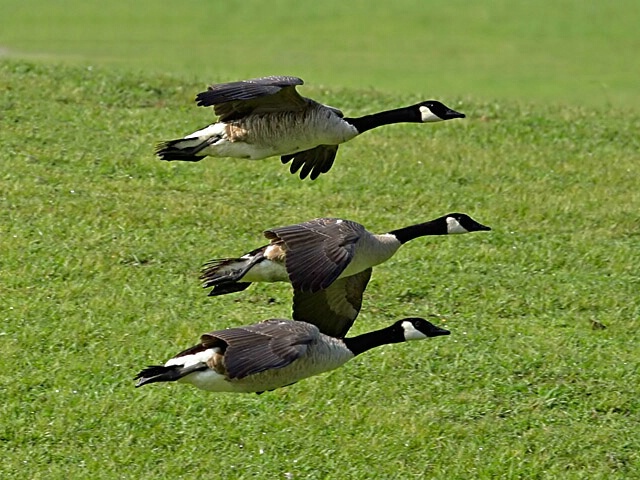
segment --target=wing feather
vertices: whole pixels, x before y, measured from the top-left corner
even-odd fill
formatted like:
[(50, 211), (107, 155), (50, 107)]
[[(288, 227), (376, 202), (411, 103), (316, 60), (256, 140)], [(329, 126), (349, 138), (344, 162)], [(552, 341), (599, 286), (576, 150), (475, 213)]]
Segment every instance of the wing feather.
[(265, 231), (265, 236), (271, 240), (277, 240), (284, 243), (287, 251), (285, 261), (286, 269), (293, 287), (297, 290), (314, 292), (326, 288), (338, 278), (354, 257), (355, 253), (355, 245), (365, 231), (363, 226), (355, 222), (331, 218), (321, 218), (299, 224), (276, 228)]
[(300, 178), (304, 180), (308, 175), (311, 180), (315, 180), (320, 174), (328, 172), (332, 166), (337, 155), (338, 145), (321, 145), (311, 149), (295, 153), (281, 156), (281, 162), (284, 164), (291, 162), (290, 173), (294, 174), (300, 170)]
[(200, 106), (212, 106), (221, 103), (237, 100), (248, 100), (275, 94), (284, 88), (289, 87), (293, 87), (304, 84), (303, 80), (297, 77), (285, 76), (268, 76), (259, 78), (216, 84), (214, 84), (208, 87), (207, 91), (198, 94), (196, 100)]
[(363, 295), (371, 276), (372, 267), (355, 275), (338, 279), (326, 289), (313, 293), (294, 290), (293, 307), (293, 316), (294, 320), (306, 322), (317, 326), (321, 332), (327, 335), (340, 338), (344, 337), (355, 321), (361, 308)]
[(221, 121), (227, 121), (239, 119), (252, 113), (262, 113), (288, 111), (299, 111), (307, 106), (308, 100), (298, 94), (296, 90), (296, 85), (302, 85), (303, 81), (299, 77), (279, 76), (272, 76), (246, 80), (212, 85), (205, 91), (196, 95), (196, 103), (200, 106), (213, 106), (215, 114), (219, 116)]
[(203, 335), (201, 340), (203, 344), (222, 340), (228, 345), (223, 356), (229, 379), (240, 379), (263, 371), (285, 367), (306, 353), (308, 345), (313, 342), (319, 333), (317, 327), (306, 323), (272, 319), (257, 324), (216, 331)]

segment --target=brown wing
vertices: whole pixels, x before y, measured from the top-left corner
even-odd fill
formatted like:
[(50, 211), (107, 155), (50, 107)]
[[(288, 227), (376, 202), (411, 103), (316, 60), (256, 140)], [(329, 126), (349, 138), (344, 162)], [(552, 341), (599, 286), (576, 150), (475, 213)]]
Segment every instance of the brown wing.
[(294, 290), (299, 290), (305, 292), (316, 292), (330, 286), (340, 275), (352, 260), (355, 253), (355, 245), (365, 231), (363, 226), (355, 222), (333, 218), (321, 218), (299, 224), (271, 229), (264, 232), (265, 236), (272, 241), (279, 240), (285, 244), (286, 248), (285, 266)]
[(326, 289), (315, 293), (303, 292), (299, 290), (294, 290), (293, 305), (293, 316), (294, 320), (307, 322), (317, 326), (321, 332), (327, 335), (340, 338), (344, 337), (355, 321), (362, 306), (363, 293), (371, 277), (372, 267), (355, 275), (338, 279)]
[(318, 336), (319, 332), (315, 326), (306, 323), (272, 319), (257, 324), (211, 332), (202, 336), (201, 341), (203, 345), (214, 345), (222, 340), (227, 346), (224, 356), (224, 360), (228, 376), (232, 379), (240, 379), (263, 371), (285, 367), (305, 354), (308, 346)]
[(282, 89), (288, 87), (293, 87), (304, 84), (303, 80), (297, 77), (287, 76), (269, 76), (239, 81), (216, 84), (209, 86), (206, 92), (203, 92), (197, 95), (196, 100), (200, 106), (210, 106), (235, 100), (248, 100), (277, 93)]
[(273, 76), (213, 85), (209, 87), (207, 91), (199, 93), (196, 97), (196, 103), (200, 106), (214, 106), (214, 111), (221, 121), (227, 121), (239, 119), (252, 113), (264, 113), (284, 111), (299, 111), (307, 106), (307, 99), (299, 95), (295, 87), (304, 83), (299, 77)]
[(175, 355), (173, 358), (177, 358), (198, 353), (207, 350), (207, 349), (217, 347), (223, 350), (225, 349), (227, 345), (223, 340), (219, 339), (209, 338), (206, 343), (202, 342), (196, 345), (186, 349)]
[(311, 180), (315, 180), (320, 174), (328, 172), (333, 165), (338, 149), (338, 145), (321, 145), (311, 149), (282, 156), (280, 161), (284, 164), (292, 161), (290, 168), (290, 173), (294, 174), (301, 169), (300, 174), (300, 178), (304, 180), (308, 175)]

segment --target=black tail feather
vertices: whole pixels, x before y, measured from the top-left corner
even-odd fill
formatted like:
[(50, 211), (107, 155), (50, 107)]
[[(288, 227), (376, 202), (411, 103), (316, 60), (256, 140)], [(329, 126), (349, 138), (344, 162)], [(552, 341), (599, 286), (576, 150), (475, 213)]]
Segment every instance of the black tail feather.
[(251, 282), (239, 282), (240, 279), (255, 265), (264, 259), (263, 252), (266, 247), (261, 247), (247, 254), (254, 256), (243, 268), (226, 273), (222, 275), (219, 273), (221, 268), (229, 265), (233, 263), (246, 261), (246, 258), (238, 258), (216, 259), (210, 261), (204, 264), (200, 278), (203, 288), (215, 287), (209, 294), (209, 296), (216, 296), (241, 291), (247, 289), (251, 284)]
[(191, 147), (183, 147), (177, 146), (185, 140), (183, 139), (179, 139), (159, 143), (156, 148), (156, 154), (161, 160), (170, 161), (177, 160), (181, 161), (198, 162), (205, 157), (201, 155), (195, 155), (207, 146), (207, 142), (203, 142), (202, 144)]
[[(215, 286), (210, 292), (207, 296), (218, 296), (231, 293), (242, 291), (248, 288), (251, 284), (251, 282), (235, 282), (233, 283), (219, 284)], [(205, 286), (204, 288), (209, 288)]]
[(135, 387), (140, 387), (147, 384), (161, 382), (176, 381), (182, 377), (180, 373), (183, 367), (178, 365), (168, 367), (157, 365), (155, 366), (149, 366), (137, 374), (135, 378), (137, 380)]
[(136, 388), (152, 383), (176, 381), (195, 371), (207, 369), (206, 363), (201, 362), (187, 367), (181, 365), (163, 366), (157, 365), (153, 366), (149, 366), (137, 374), (134, 379), (138, 380), (135, 385)]
[(221, 284), (234, 283), (242, 277), (246, 272), (244, 269), (222, 274), (219, 273), (222, 268), (234, 263), (244, 261), (240, 258), (229, 258), (225, 259), (215, 259), (209, 261), (203, 265), (200, 277), (203, 288), (207, 288)]

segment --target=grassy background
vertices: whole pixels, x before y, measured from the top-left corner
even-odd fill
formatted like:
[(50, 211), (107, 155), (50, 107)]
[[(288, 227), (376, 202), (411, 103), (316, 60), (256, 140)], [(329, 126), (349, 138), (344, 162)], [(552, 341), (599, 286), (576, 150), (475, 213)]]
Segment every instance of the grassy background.
[[(379, 4), (352, 3), (352, 12), (337, 2), (310, 9), (278, 1), (268, 10), (255, 4), (225, 3), (227, 22), (202, 15), (202, 2), (115, 4), (106, 11), (98, 3), (79, 3), (63, 10), (48, 2), (0, 2), (0, 43), (9, 57), (0, 62), (0, 280), (2, 321), (0, 331), (0, 477), (5, 478), (382, 478), (634, 478), (640, 466), (638, 359), (640, 193), (637, 188), (639, 97), (629, 81), (640, 73), (630, 49), (640, 38), (628, 15), (613, 17), (614, 9), (637, 8), (631, 1), (578, 8), (577, 2), (553, 2), (548, 10), (496, 2), (485, 8), (453, 2), (423, 10), (415, 2), (394, 2), (387, 15)], [(417, 240), (375, 271), (355, 334), (408, 315), (435, 315), (454, 335), (429, 342), (385, 347), (369, 353), (340, 370), (262, 396), (209, 394), (181, 385), (157, 385), (134, 391), (132, 377), (144, 365), (159, 361), (194, 342), (202, 331), (290, 314), (290, 290), (284, 285), (255, 286), (242, 294), (209, 300), (197, 284), (198, 266), (209, 258), (242, 253), (262, 243), (261, 229), (330, 214), (359, 221), (375, 231), (386, 231), (450, 211), (465, 211), (495, 229), (489, 234)], [(437, 96), (470, 118), (437, 125), (398, 125), (372, 132), (341, 147), (334, 169), (316, 182), (298, 181), (277, 161), (210, 160), (199, 164), (167, 164), (153, 159), (153, 143), (206, 124), (212, 114), (192, 106), (193, 95), (209, 81), (280, 72), (298, 74), (308, 80), (303, 93), (357, 115)], [(593, 320), (608, 327), (594, 330)]]
[(199, 84), (268, 74), (295, 74), (309, 83), (328, 87), (378, 88), (395, 94), (402, 92), (436, 97), (454, 94), (492, 98), (531, 99), (595, 106), (639, 107), (637, 52), (640, 48), (640, 37), (637, 33), (640, 4), (635, 0), (601, 1), (561, 0), (534, 2), (495, 0), (489, 2), (396, 0), (392, 2), (325, 0), (319, 6), (293, 0), (230, 0), (223, 2), (154, 0), (98, 2), (94, 0), (67, 0), (61, 3), (38, 0), (0, 0), (0, 53), (82, 63), (102, 63), (154, 72), (182, 72), (196, 79)]

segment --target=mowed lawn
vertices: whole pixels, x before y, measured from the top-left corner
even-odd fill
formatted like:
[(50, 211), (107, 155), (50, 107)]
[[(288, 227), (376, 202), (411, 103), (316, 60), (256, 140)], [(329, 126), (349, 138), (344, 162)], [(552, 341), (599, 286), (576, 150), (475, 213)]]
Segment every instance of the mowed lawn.
[[(565, 96), (561, 87), (572, 75), (629, 57), (629, 50), (591, 64), (565, 51), (542, 48), (531, 57), (543, 63), (571, 57), (574, 67), (552, 69), (542, 82), (523, 82), (500, 94), (498, 65), (489, 64), (483, 76), (472, 62), (448, 59), (442, 78), (422, 63), (418, 71), (432, 74), (422, 87), (412, 74), (394, 78), (376, 69), (389, 68), (383, 40), (348, 36), (350, 50), (368, 52), (370, 63), (346, 72), (321, 62), (322, 46), (317, 37), (333, 31), (327, 11), (297, 12), (309, 22), (297, 28), (316, 41), (310, 47), (312, 62), (294, 61), (281, 44), (282, 56), (246, 55), (218, 68), (213, 60), (199, 68), (186, 60), (201, 54), (203, 47), (185, 48), (183, 63), (170, 66), (177, 52), (160, 53), (158, 14), (176, 19), (183, 48), (191, 39), (218, 38), (198, 14), (151, 10), (147, 23), (131, 5), (83, 32), (85, 43), (49, 44), (51, 57), (0, 60), (0, 417), (1, 479), (240, 478), (628, 479), (637, 477), (640, 466), (639, 318), (640, 314), (640, 189), (638, 185), (640, 99), (627, 82), (638, 66), (607, 70), (610, 96), (594, 98), (592, 86), (579, 74)], [(458, 210), (494, 228), (492, 232), (415, 240), (374, 272), (354, 334), (381, 327), (403, 316), (423, 316), (452, 330), (452, 336), (372, 350), (336, 371), (263, 395), (210, 394), (185, 385), (159, 384), (135, 390), (133, 376), (146, 365), (158, 363), (194, 343), (202, 332), (290, 314), (291, 292), (287, 285), (255, 285), (243, 293), (210, 299), (198, 284), (199, 267), (207, 259), (241, 254), (263, 244), (262, 229), (322, 216), (340, 216), (382, 232)], [(195, 164), (164, 163), (153, 158), (154, 143), (188, 133), (212, 121), (211, 111), (195, 107), (192, 97), (210, 81), (257, 75), (267, 73), (298, 73), (308, 81), (301, 92), (355, 116), (436, 96), (469, 118), (432, 125), (395, 125), (375, 130), (340, 147), (334, 169), (314, 182), (298, 180), (276, 159), (258, 161), (211, 159)], [(422, 18), (469, 18), (464, 34), (497, 53), (496, 31), (520, 45), (521, 37), (509, 29), (525, 20), (494, 5), (488, 16), (503, 12), (503, 22), (483, 35), (482, 20), (455, 2)], [(607, 50), (598, 39), (609, 38), (617, 46), (637, 44), (639, 35), (601, 14), (598, 35), (585, 36), (593, 53)], [(124, 28), (122, 39), (138, 35), (149, 56), (100, 42), (100, 27), (112, 36), (117, 21), (140, 17), (140, 29)], [(56, 16), (38, 1), (41, 9), (12, 10), (34, 24), (33, 52), (46, 50), (37, 19)], [(265, 49), (279, 24), (270, 16), (253, 34)], [(549, 36), (562, 45), (563, 25), (557, 12)], [(50, 28), (71, 31), (78, 19), (68, 12), (69, 24), (52, 23)], [(518, 56), (517, 79), (529, 76), (525, 57)], [(403, 55), (418, 59), (421, 46), (410, 43)], [(90, 20), (102, 17), (88, 6), (76, 10)], [(10, 51), (27, 51), (29, 46), (3, 40)], [(377, 6), (371, 8), (375, 27), (385, 25)], [(410, 63), (401, 55), (394, 65), (408, 73)], [(0, 35), (20, 37), (16, 25)], [(113, 59), (92, 48), (92, 37)], [(404, 30), (393, 15), (388, 29)], [(447, 57), (435, 42), (429, 51)], [(283, 31), (290, 36), (295, 29), (283, 22)], [(355, 80), (368, 71), (366, 84)], [(589, 31), (584, 21), (573, 28)]]
[(546, 102), (604, 107), (612, 106), (640, 108), (638, 89), (640, 37), (637, 26), (640, 15), (640, 2), (633, 0), (604, 1), (552, 0), (529, 2), (494, 0), (489, 2), (400, 0), (390, 2), (362, 0), (325, 0), (314, 5), (294, 0), (208, 2), (204, 0), (166, 0), (112, 1), (107, 5), (85, 0), (67, 0), (63, 3), (43, 0), (0, 0), (0, 55), (86, 64), (105, 64), (126, 69), (143, 69), (149, 72), (182, 72), (202, 83), (275, 74), (298, 75), (313, 84), (332, 89), (343, 87), (380, 89), (395, 95), (401, 92), (441, 97), (455, 94), (488, 99), (535, 99)]

